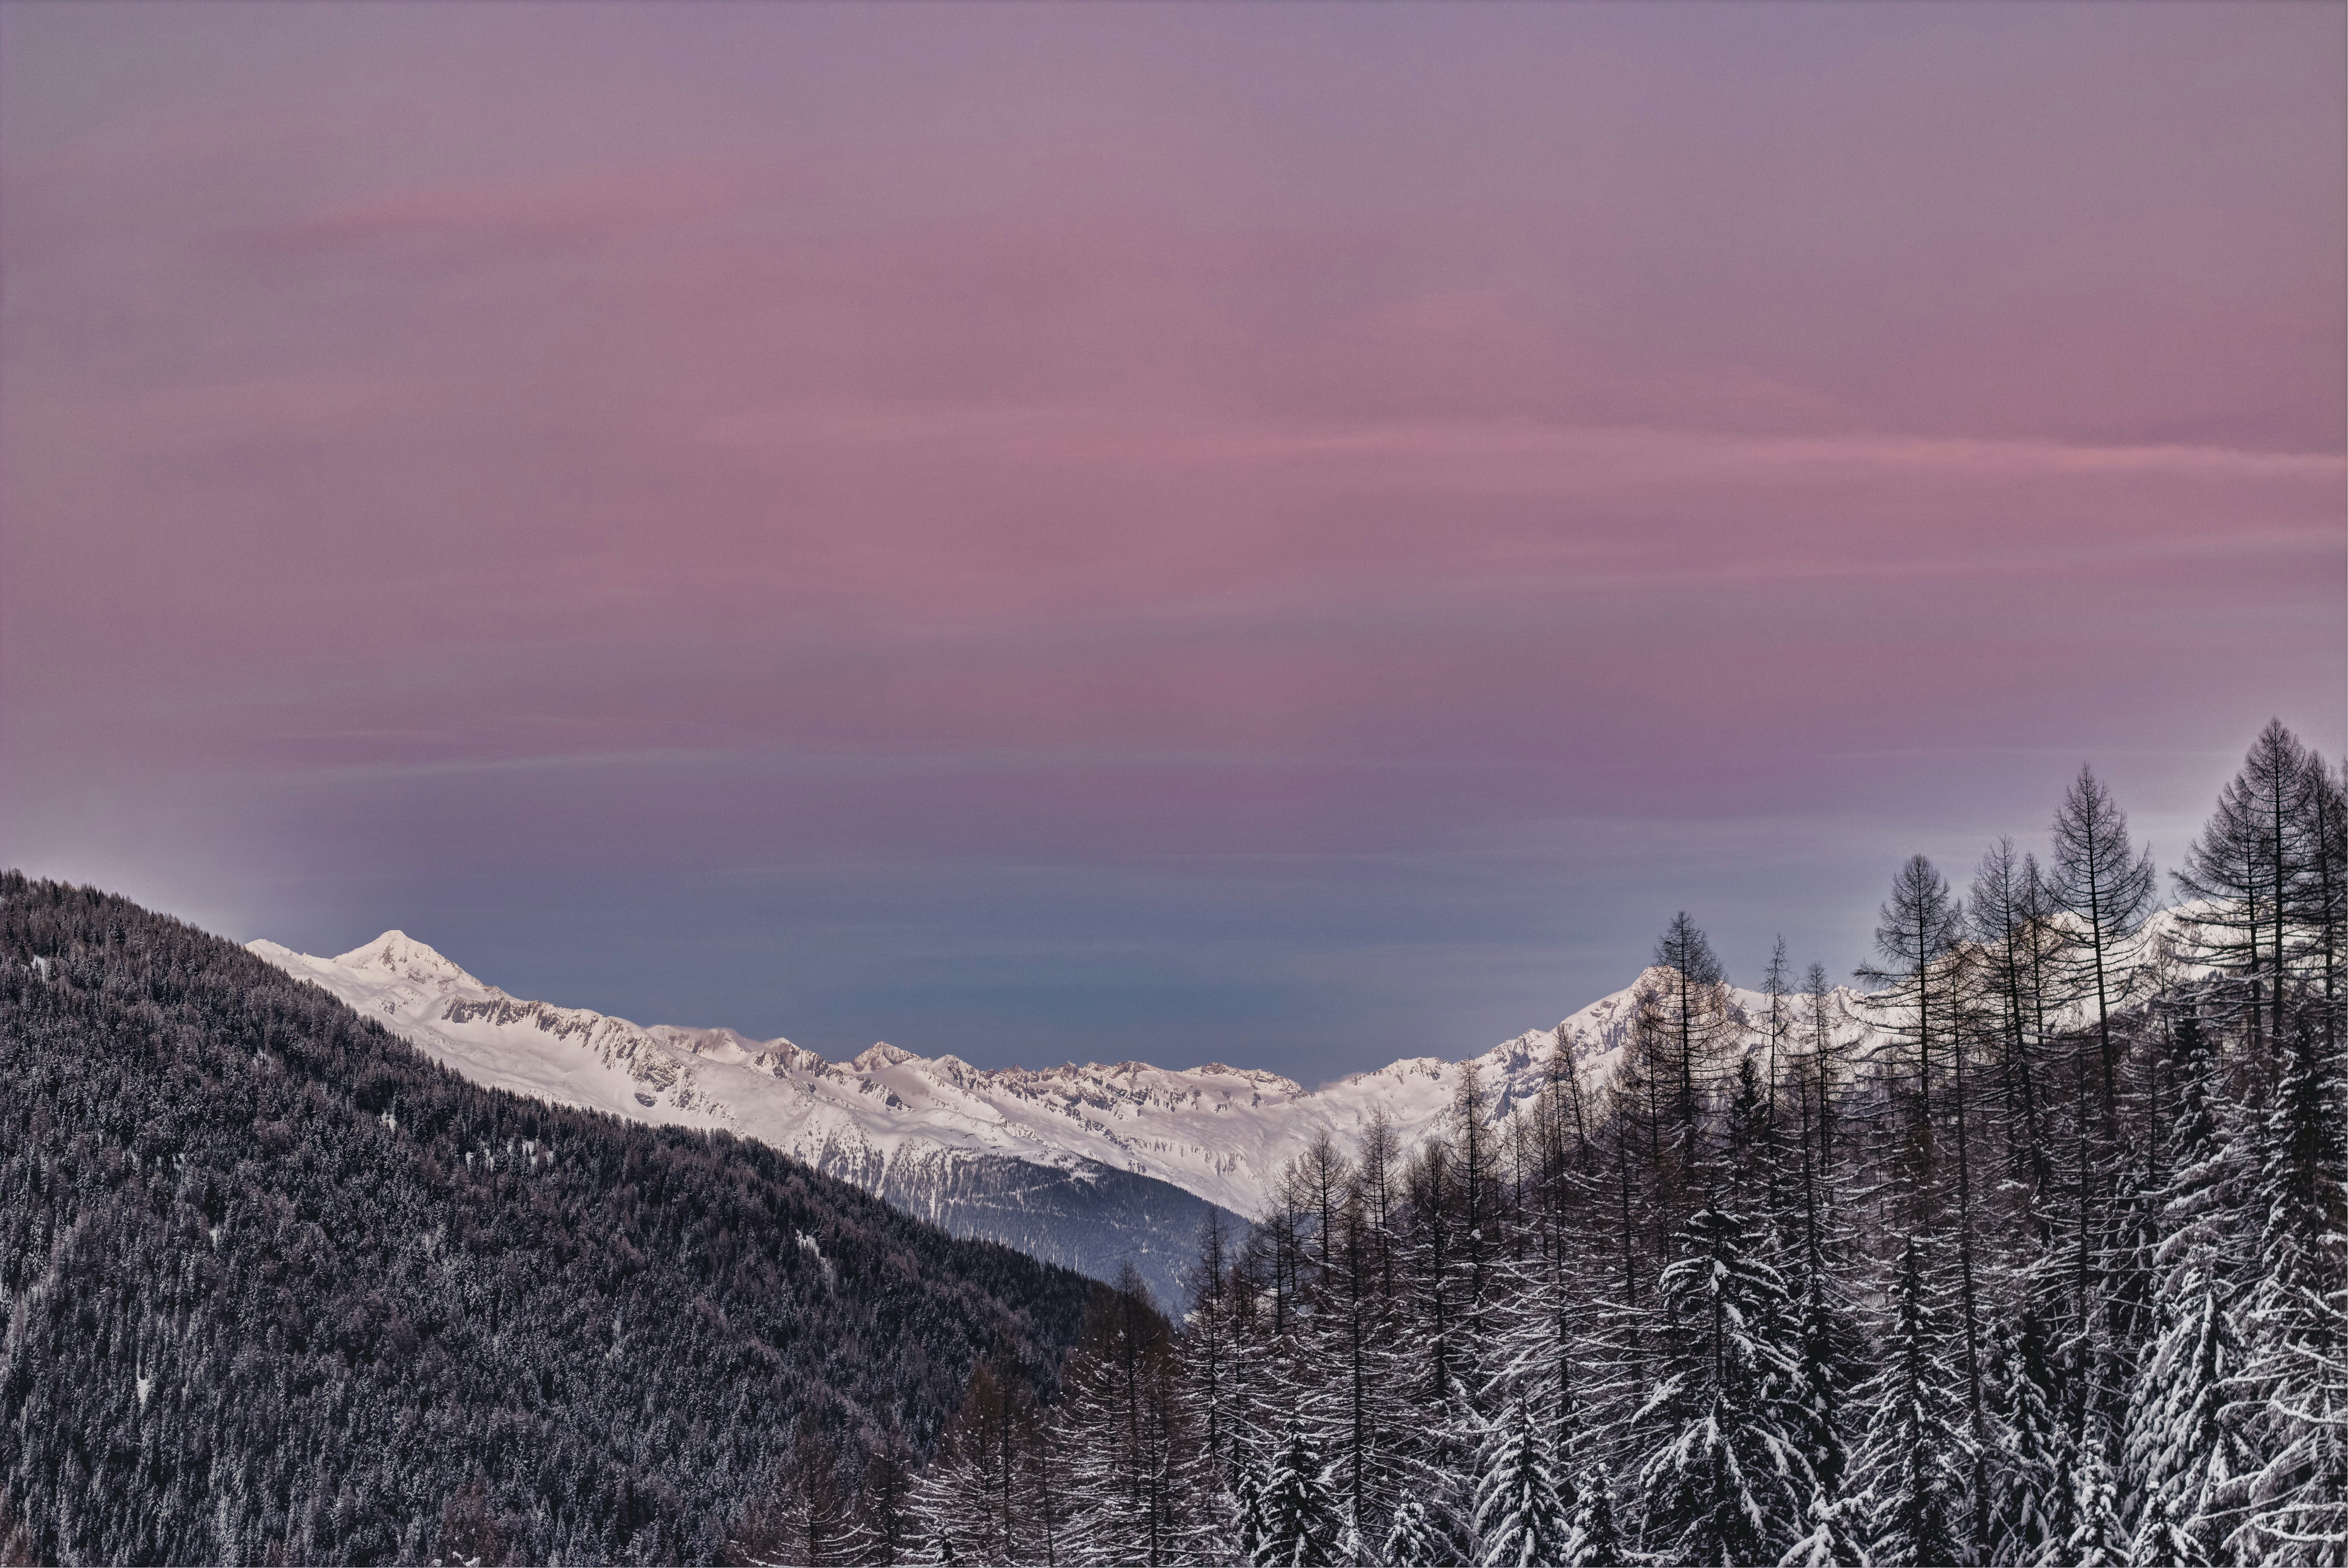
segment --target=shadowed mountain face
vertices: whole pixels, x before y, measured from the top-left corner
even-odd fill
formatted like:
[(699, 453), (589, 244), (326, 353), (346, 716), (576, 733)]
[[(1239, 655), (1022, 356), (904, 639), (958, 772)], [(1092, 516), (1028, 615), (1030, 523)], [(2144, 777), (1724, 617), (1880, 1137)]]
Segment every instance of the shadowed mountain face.
[[(937, 1151), (901, 1154), (889, 1163), (874, 1190), (885, 1200), (954, 1235), (997, 1242), (1099, 1279), (1115, 1282), (1124, 1263), (1131, 1263), (1162, 1310), (1178, 1315), (1189, 1298), (1189, 1273), (1197, 1259), (1201, 1228), (1215, 1205), (1161, 1181), (1088, 1161), (1067, 1169), (998, 1156), (973, 1156)], [(1231, 1235), (1244, 1235), (1248, 1222), (1223, 1210)]]
[(9, 1310), (0, 1377), (0, 1540), (29, 1561), (423, 1561), (440, 1554), (460, 1494), (469, 1529), (494, 1529), (514, 1561), (706, 1560), (768, 1477), (802, 1410), (843, 1439), (869, 1439), (893, 1424), (923, 1449), (940, 1432), (977, 1359), (1006, 1356), (1048, 1382), (1093, 1286), (1004, 1246), (958, 1240), (772, 1149), (721, 1132), (639, 1125), (470, 1084), (335, 999), (217, 938), (96, 892), (0, 876), (0, 1295)]

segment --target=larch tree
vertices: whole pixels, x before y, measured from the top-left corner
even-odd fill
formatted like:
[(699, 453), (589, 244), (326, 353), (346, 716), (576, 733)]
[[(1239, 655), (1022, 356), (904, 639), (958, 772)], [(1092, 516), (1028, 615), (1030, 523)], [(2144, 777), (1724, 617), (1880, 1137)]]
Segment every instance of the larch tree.
[(2038, 1221), (2054, 1181), (2037, 1057), (2044, 1047), (2044, 1015), (2036, 995), (2036, 976), (2050, 936), (2034, 894), (2037, 882), (2035, 863), (2018, 854), (2011, 838), (2003, 838), (1981, 859), (1967, 907), (1968, 934), (1982, 956), (1982, 985), (1993, 1000), (2000, 1023), (1995, 1075), (2008, 1170), (2029, 1193), (2025, 1212)]
[(1900, 1130), (1907, 1225), (1929, 1229), (1936, 1216), (1939, 1181), (1934, 1070), (1949, 1057), (1955, 1031), (1960, 974), (1955, 957), (1962, 929), (1962, 913), (1944, 879), (1927, 858), (1920, 854), (1907, 861), (1894, 879), (1891, 895), (1879, 911), (1875, 942), (1881, 963), (1861, 966), (1858, 975), (1879, 988), (1867, 997), (1869, 1011), (1891, 1047), (1876, 1063), (1895, 1104), (1905, 1110)]
[(1704, 934), (1684, 910), (1676, 914), (1656, 944), (1653, 964), (1665, 973), (1656, 993), (1670, 1066), (1665, 1089), (1669, 1109), (1668, 1136), (1681, 1143), (1683, 1162), (1700, 1183), (1706, 1152), (1702, 1146), (1703, 1112), (1723, 1057), (1732, 1045), (1725, 973)]
[(2278, 720), (2270, 720), (2254, 742), (2240, 771), (2222, 789), (2210, 820), (2190, 846), (2173, 879), (2188, 905), (2201, 955), (2230, 976), (2231, 998), (2247, 1010), (2256, 1047), (2281, 1039), (2288, 952), (2292, 945), (2294, 909), (2306, 903), (2307, 883), (2319, 858), (2308, 831), (2311, 759), (2297, 738)]
[(2118, 1043), (2113, 1032), (2113, 1014), (2132, 996), (2140, 952), (2139, 936), (2157, 884), (2148, 846), (2139, 851), (2131, 842), (2126, 814), (2090, 769), (2084, 766), (2066, 791), (2054, 821), (2051, 885), (2058, 904), (2072, 923), (2074, 989), (2093, 1007), (2092, 1019), (2099, 1057), (2102, 1112), (2106, 1137), (2117, 1137)]

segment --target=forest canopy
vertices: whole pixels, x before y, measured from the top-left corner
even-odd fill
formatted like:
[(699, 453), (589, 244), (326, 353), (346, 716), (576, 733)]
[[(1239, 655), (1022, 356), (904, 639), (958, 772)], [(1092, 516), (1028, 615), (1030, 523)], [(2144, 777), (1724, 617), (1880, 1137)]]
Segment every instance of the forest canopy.
[(564, 1109), (469, 1084), (369, 1021), (226, 942), (101, 892), (0, 876), (0, 1546), (11, 1562), (707, 1561), (803, 1430), (847, 1446), (926, 1454), (958, 1402), (973, 1366), (989, 1357), (1048, 1388), (1093, 1286), (1078, 1276), (993, 1243), (958, 1241), (760, 1145)]

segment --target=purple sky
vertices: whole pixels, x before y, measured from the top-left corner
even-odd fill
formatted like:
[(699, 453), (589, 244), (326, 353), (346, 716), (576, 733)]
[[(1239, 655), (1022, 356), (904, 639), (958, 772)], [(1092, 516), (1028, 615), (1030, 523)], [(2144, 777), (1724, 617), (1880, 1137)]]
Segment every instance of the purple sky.
[(2168, 864), (2271, 713), (2336, 754), (2348, 706), (2348, 526), (2343, 526), (2343, 15), (2339, 5), (69, 5), (0, 8), (1, 861), (125, 891), (229, 934), (335, 953), (396, 924), (511, 990), (658, 1021), (733, 1025), (839, 1055), (878, 1039), (981, 1062), (1223, 1058), (1319, 1078), (1413, 1053), (1475, 1051), (1626, 981), (1673, 909), (1688, 908), (1751, 984), (1773, 934), (1847, 973), (1899, 858), (1921, 849), (1959, 878), (2000, 831), (2034, 841), (2081, 759), (2107, 776)]

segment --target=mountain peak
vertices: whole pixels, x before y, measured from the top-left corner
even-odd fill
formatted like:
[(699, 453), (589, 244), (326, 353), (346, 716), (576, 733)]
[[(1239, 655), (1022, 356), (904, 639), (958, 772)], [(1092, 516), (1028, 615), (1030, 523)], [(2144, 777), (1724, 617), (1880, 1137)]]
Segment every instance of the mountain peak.
[(484, 988), (480, 981), (430, 946), (396, 929), (386, 931), (371, 942), (335, 957), (333, 962), (345, 968), (386, 975), (426, 984)]

